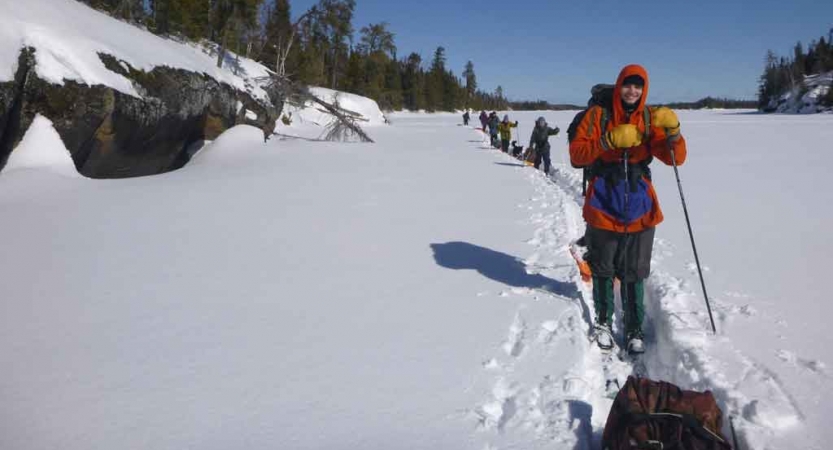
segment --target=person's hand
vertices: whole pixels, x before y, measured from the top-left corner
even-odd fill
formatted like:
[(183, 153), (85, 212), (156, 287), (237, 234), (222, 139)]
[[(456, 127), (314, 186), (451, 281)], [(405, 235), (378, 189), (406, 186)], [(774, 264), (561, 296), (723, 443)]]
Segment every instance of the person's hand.
[(615, 127), (604, 135), (604, 140), (608, 148), (629, 148), (639, 146), (642, 142), (642, 136), (635, 124), (620, 124)]
[(659, 107), (654, 110), (652, 114), (652, 124), (657, 127), (665, 129), (667, 136), (671, 137), (679, 134), (680, 130), (680, 122), (675, 112), (667, 107)]
[(517, 127), (519, 123), (516, 119), (514, 126), (515, 125)]
[(556, 136), (560, 132), (560, 128), (556, 126), (554, 129), (554, 133)]

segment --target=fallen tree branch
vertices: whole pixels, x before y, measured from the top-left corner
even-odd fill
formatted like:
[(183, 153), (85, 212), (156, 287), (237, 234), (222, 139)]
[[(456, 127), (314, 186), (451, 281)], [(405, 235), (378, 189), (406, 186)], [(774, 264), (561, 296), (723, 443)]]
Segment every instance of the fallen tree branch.
[(311, 93), (308, 87), (298, 84), (285, 77), (272, 74), (266, 82), (264, 87), (269, 95), (281, 97), (292, 103), (303, 105), (310, 102), (318, 105), (335, 118), (327, 127), (326, 140), (335, 141), (349, 140), (351, 136), (358, 136), (360, 141), (371, 143), (375, 142), (361, 129), (357, 121), (368, 121), (358, 113), (341, 107), (337, 103), (333, 104), (325, 101)]

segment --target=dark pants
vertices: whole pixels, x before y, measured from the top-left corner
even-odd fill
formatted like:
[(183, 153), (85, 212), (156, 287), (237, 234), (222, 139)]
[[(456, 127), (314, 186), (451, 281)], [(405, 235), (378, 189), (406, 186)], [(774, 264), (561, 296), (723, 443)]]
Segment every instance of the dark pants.
[(650, 271), (650, 264), (655, 228), (648, 228), (636, 233), (617, 233), (588, 226), (586, 231), (585, 238), (588, 250), (587, 260), (594, 275), (599, 277), (610, 278), (616, 277), (631, 282), (647, 278)]
[(550, 150), (549, 146), (542, 148), (537, 149), (537, 155), (533, 166), (537, 169), (540, 167), (542, 160), (544, 164), (544, 173), (549, 174), (551, 164), (550, 155)]
[(588, 248), (586, 258), (593, 274), (593, 289), (594, 305), (597, 315), (597, 323), (612, 323), (614, 305), (613, 288), (613, 278), (619, 278), (626, 330), (629, 336), (640, 332), (644, 316), (644, 279), (650, 274), (650, 264), (655, 228), (650, 228), (634, 233), (617, 233), (588, 226), (584, 237)]
[(501, 150), (504, 152), (508, 152), (509, 150), (510, 141), (507, 139), (502, 139), (501, 142)]

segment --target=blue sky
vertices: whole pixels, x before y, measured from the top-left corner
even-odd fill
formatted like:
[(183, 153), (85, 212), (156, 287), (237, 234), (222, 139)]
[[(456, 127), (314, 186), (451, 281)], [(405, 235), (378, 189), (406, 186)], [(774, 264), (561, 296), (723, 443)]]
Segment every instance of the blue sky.
[[(756, 95), (758, 77), (762, 73), (766, 51), (770, 48), (779, 55), (790, 55), (797, 40), (805, 44), (826, 34), (833, 25), (833, 0), (775, 0), (737, 1), (725, 0), (663, 1), (631, 0), (564, 1), (548, 0), (459, 2), (444, 0), (358, 0), (354, 20), (356, 31), (369, 23), (388, 22), (395, 35), (400, 58), (411, 52), (420, 53), (428, 62), (437, 46), (445, 46), (448, 66), (459, 77), (467, 60), (473, 61), (480, 89), (492, 91), (500, 84), (510, 99), (543, 99), (555, 102), (585, 104), (591, 85), (601, 82), (613, 82), (622, 66), (633, 62), (646, 66), (651, 80), (649, 102), (692, 101), (707, 96), (753, 99)], [(295, 18), (318, 1), (314, 0), (291, 0), (292, 13)]]

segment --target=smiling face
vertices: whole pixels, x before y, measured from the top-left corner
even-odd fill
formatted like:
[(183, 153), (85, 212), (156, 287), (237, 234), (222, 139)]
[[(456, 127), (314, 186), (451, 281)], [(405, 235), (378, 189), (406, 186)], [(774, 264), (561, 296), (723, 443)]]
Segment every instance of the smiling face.
[(636, 84), (626, 84), (622, 86), (620, 93), (622, 99), (625, 103), (629, 105), (633, 105), (637, 104), (639, 100), (643, 93), (643, 87)]

